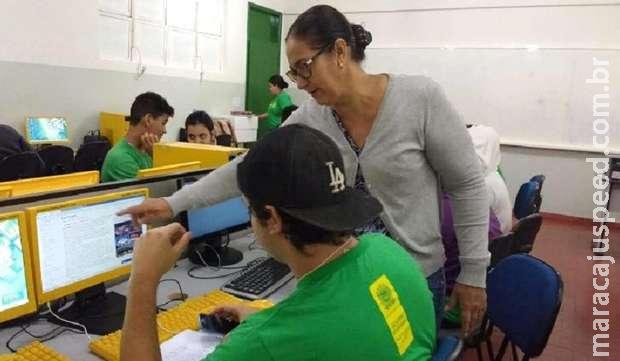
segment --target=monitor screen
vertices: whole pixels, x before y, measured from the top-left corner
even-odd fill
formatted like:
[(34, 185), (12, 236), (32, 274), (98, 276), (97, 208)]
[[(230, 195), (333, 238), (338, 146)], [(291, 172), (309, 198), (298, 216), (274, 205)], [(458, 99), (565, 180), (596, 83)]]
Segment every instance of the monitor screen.
[[(134, 192), (114, 198), (113, 194), (103, 201), (96, 201), (103, 197), (75, 200), (67, 206), (61, 206), (38, 210), (35, 215), (37, 251), (40, 281), (40, 293), (45, 294), (67, 286), (73, 285), (79, 289), (66, 290), (68, 294), (76, 292), (85, 285), (74, 285), (79, 282), (95, 278), (102, 274), (109, 272), (131, 263), (134, 243), (146, 230), (146, 226), (134, 226), (129, 216), (116, 216), (117, 212), (130, 206), (137, 205), (145, 200), (147, 194), (137, 194)], [(97, 279), (100, 283), (108, 279)]]
[(20, 233), (19, 218), (16, 217), (0, 219), (0, 312), (15, 308), (29, 303), (28, 290), (28, 284), (25, 264), (24, 259), (23, 240)]
[[(243, 202), (240, 196), (214, 205), (209, 207), (195, 209), (187, 211), (187, 226), (193, 237), (194, 238), (222, 233), (228, 230), (247, 227), (250, 221), (250, 217), (248, 208)], [(182, 184), (187, 185), (194, 182), (186, 181)]]
[(237, 197), (206, 208), (195, 209), (187, 212), (187, 219), (188, 229), (194, 238), (212, 234), (216, 234), (227, 230), (233, 228), (246, 225), (250, 222), (249, 212), (247, 207), (242, 201), (241, 197)]
[(68, 128), (68, 124), (65, 118), (57, 117), (28, 117), (26, 121), (26, 131), (29, 142), (36, 143), (44, 143), (65, 142), (69, 142)]

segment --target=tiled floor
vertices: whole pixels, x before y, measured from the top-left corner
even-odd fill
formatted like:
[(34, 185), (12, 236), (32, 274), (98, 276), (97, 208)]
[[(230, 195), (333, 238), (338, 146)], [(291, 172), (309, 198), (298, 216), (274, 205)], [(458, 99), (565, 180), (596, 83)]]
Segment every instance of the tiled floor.
[[(620, 227), (616, 224), (610, 231), (610, 248), (606, 255), (616, 258), (616, 264), (610, 267), (609, 281), (610, 305), (596, 307), (600, 310), (610, 310), (610, 321), (609, 340), (598, 340), (610, 344), (608, 357), (592, 357), (592, 338), (595, 333), (593, 329), (592, 298), (595, 291), (592, 284), (593, 277), (592, 270), (593, 261), (589, 261), (586, 257), (592, 255), (591, 247), (593, 235), (593, 224), (580, 220), (552, 215), (545, 215), (543, 225), (538, 235), (534, 248), (533, 255), (542, 259), (557, 269), (562, 275), (564, 282), (564, 296), (561, 310), (548, 344), (542, 355), (535, 360), (550, 361), (586, 361), (594, 359), (605, 360), (620, 360)], [(464, 359), (468, 361), (478, 360), (474, 350), (467, 350)], [(505, 355), (504, 360), (511, 360), (511, 355)], [(494, 343), (497, 347), (500, 341), (496, 339)], [(597, 283), (604, 284), (601, 278)]]

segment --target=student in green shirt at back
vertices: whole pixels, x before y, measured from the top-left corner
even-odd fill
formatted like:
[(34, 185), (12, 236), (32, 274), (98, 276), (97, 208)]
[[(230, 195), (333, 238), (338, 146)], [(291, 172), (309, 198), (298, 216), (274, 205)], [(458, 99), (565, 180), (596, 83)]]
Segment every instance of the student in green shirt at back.
[(169, 118), (174, 116), (174, 110), (161, 95), (151, 92), (147, 92), (137, 96), (131, 107), (130, 115), (126, 120), (130, 122), (130, 126), (125, 137), (121, 140), (107, 153), (101, 172), (102, 182), (108, 182), (136, 178), (138, 170), (152, 168), (152, 148), (154, 143), (158, 142), (166, 131), (166, 125)]
[[(378, 216), (383, 210), (378, 200), (362, 191), (345, 185), (344, 164), (337, 146), (327, 135), (305, 125), (295, 124), (274, 130), (255, 145), (237, 166), (238, 184), (249, 207), (254, 236), (271, 256), (289, 266), (297, 279), (297, 288), (286, 298), (271, 308), (262, 311), (238, 305), (225, 305), (213, 310), (215, 316), (231, 319), (241, 323), (204, 360), (209, 361), (289, 361), (394, 360), (421, 361), (430, 359), (436, 342), (435, 316), (432, 295), (421, 269), (403, 248), (385, 235), (369, 233), (355, 238), (352, 230)], [(121, 360), (161, 360), (155, 317), (156, 289), (160, 278), (174, 263), (192, 236), (176, 223), (149, 232), (136, 243), (121, 348)]]

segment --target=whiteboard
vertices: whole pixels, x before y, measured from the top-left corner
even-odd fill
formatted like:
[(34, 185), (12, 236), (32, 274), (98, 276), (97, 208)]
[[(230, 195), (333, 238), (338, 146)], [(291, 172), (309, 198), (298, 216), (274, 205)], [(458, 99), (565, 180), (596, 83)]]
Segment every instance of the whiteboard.
[[(446, 49), (438, 48), (368, 48), (364, 68), (370, 73), (387, 73), (426, 75), (438, 82), (444, 89), (449, 99), (467, 123), (485, 124), (495, 128), (503, 140), (514, 144), (535, 145), (572, 149), (579, 147), (594, 149), (592, 123), (596, 119), (593, 115), (593, 95), (598, 94), (609, 94), (609, 99), (600, 98), (599, 102), (609, 102), (611, 108), (602, 108), (598, 111), (608, 110), (610, 114), (605, 118), (610, 126), (609, 132), (610, 142), (607, 148), (613, 153), (620, 152), (620, 50), (542, 49), (530, 51), (523, 49), (483, 48)], [(595, 68), (592, 64), (592, 57), (611, 62), (605, 67), (609, 74), (609, 91), (605, 92), (602, 84), (585, 84)]]

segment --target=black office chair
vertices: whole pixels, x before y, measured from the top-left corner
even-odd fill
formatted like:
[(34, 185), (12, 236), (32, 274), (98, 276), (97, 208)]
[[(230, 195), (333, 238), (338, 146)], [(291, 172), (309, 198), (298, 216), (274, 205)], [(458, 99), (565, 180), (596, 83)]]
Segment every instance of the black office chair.
[(507, 232), (509, 233), (500, 236), (492, 240), (490, 240), (488, 249), (491, 255), (491, 259), (489, 269), (493, 268), (502, 260), (512, 254), (514, 238), (514, 232)]
[(536, 175), (531, 178), (529, 182), (534, 182), (538, 184), (538, 190), (534, 201), (534, 205), (536, 212), (537, 213), (541, 212), (540, 211), (542, 200), (542, 189), (544, 182), (546, 178), (544, 175), (540, 174), (541, 175)]
[(187, 133), (187, 132), (186, 128), (180, 128), (179, 130), (178, 141), (183, 142), (188, 142)]
[(99, 141), (81, 145), (75, 157), (74, 168), (75, 171), (90, 171), (95, 170), (100, 171), (107, 153), (111, 148), (111, 143), (104, 141)]
[(45, 176), (46, 168), (45, 170), (45, 165), (37, 153), (33, 152), (25, 152), (8, 156), (0, 161), (0, 182), (18, 180), (18, 179), (38, 177)]
[(521, 219), (531, 214), (539, 212), (542, 199), (540, 189), (541, 184), (535, 181), (529, 181), (522, 184), (517, 194), (513, 209), (514, 218)]
[(228, 134), (223, 134), (216, 136), (216, 143), (217, 145), (230, 147), (232, 143), (232, 136)]
[(66, 146), (60, 145), (52, 145), (43, 148), (37, 152), (45, 164), (46, 168), (46, 175), (59, 175), (73, 172), (74, 164), (74, 153), (72, 149)]
[(514, 233), (513, 242), (512, 253), (529, 253), (532, 251), (534, 242), (542, 224), (543, 219), (541, 214), (535, 213), (521, 219), (513, 226), (512, 231)]

